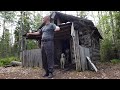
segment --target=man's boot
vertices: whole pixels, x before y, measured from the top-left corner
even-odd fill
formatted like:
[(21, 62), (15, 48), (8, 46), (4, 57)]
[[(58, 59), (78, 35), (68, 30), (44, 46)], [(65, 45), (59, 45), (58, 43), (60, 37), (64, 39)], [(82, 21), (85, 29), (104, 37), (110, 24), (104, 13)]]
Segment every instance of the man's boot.
[(47, 70), (46, 73), (42, 76), (45, 77), (49, 76), (49, 72)]
[(48, 78), (53, 78), (53, 73), (49, 73)]

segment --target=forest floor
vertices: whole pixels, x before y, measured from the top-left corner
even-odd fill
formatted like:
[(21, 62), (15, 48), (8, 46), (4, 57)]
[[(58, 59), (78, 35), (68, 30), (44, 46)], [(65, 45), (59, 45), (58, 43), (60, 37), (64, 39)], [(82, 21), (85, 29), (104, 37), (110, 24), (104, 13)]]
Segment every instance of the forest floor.
[[(90, 71), (78, 72), (74, 70), (64, 71), (63, 71), (59, 69), (55, 69), (55, 77), (52, 79), (120, 79), (120, 64), (104, 63), (98, 63), (97, 66), (98, 68), (98, 72)], [(0, 79), (46, 79), (48, 78), (43, 78), (42, 76), (43, 70), (40, 68), (30, 68), (14, 67), (7, 67), (9, 68), (0, 67)]]

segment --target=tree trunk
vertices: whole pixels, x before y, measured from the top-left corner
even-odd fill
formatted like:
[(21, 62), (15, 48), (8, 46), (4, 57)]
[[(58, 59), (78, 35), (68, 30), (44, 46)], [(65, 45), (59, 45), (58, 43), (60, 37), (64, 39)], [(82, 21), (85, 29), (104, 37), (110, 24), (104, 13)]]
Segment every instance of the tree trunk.
[[(23, 11), (19, 12), (21, 13), (21, 22), (20, 27), (21, 25), (21, 30), (19, 32), (19, 48), (20, 52), (19, 51), (19, 57), (21, 57), (20, 53), (21, 51), (22, 53), (23, 49), (23, 36), (21, 39), (21, 37), (23, 34), (23, 21), (22, 23), (23, 19)], [(21, 59), (22, 59), (23, 58), (21, 58)]]
[(2, 53), (2, 57), (5, 57), (5, 18), (3, 21), (3, 35), (2, 39), (3, 37), (3, 41), (2, 48), (3, 46)]
[(110, 22), (112, 31), (112, 34), (113, 44), (115, 44), (115, 30), (114, 26), (113, 19), (112, 11), (109, 11), (110, 18)]

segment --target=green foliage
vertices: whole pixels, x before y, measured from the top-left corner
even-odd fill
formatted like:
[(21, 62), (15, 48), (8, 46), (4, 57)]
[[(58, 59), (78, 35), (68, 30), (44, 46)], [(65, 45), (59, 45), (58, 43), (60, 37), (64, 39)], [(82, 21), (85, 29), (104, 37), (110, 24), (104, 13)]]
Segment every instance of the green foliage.
[(109, 61), (115, 58), (117, 59), (119, 58), (117, 54), (118, 54), (118, 50), (120, 49), (120, 40), (119, 38), (120, 34), (119, 29), (120, 31), (120, 12), (112, 11), (107, 12), (109, 11), (107, 11), (105, 11), (101, 13), (99, 17), (100, 17), (99, 24), (96, 26), (99, 26), (102, 31), (102, 35), (103, 39), (101, 42), (101, 47), (100, 51), (101, 55), (101, 60), (104, 61)]
[(15, 18), (15, 12), (13, 11), (2, 11), (1, 10), (0, 15), (5, 21), (9, 22), (13, 22)]
[(10, 50), (11, 50), (11, 46), (10, 33), (9, 34), (10, 29), (6, 26), (11, 25), (14, 23), (15, 17), (15, 12), (13, 11), (1, 11), (0, 14), (1, 20), (3, 23), (2, 27), (3, 25), (3, 32), (2, 36), (0, 40), (0, 57), (5, 58), (3, 57), (7, 57), (11, 55)]
[(38, 45), (35, 40), (27, 40), (27, 50), (35, 49), (38, 48)]
[[(3, 33), (1, 38), (0, 36), (0, 58), (3, 58), (13, 56), (18, 56), (20, 54), (22, 39), (22, 34), (24, 34), (28, 32), (30, 32), (31, 28), (33, 32), (34, 30), (36, 31), (40, 25), (42, 21), (42, 11), (22, 11), (23, 13), (23, 15), (21, 15), (20, 11), (0, 11), (0, 18), (3, 24), (2, 23)], [(28, 50), (36, 48), (38, 48), (38, 43), (34, 40), (27, 40), (27, 41), (26, 45)], [(11, 30), (14, 31), (14, 40), (15, 40), (14, 44), (12, 43), (11, 45), (11, 39), (10, 39), (12, 34), (10, 32), (11, 29), (9, 29), (9, 26), (15, 25), (13, 24), (17, 24), (15, 26), (15, 30)], [(23, 26), (23, 28), (21, 28), (21, 27), (21, 22)], [(21, 20), (22, 17), (22, 22)]]
[(115, 64), (120, 63), (120, 59), (114, 59), (110, 60), (111, 62), (111, 63)]
[(4, 66), (10, 64), (11, 61), (18, 61), (20, 60), (16, 57), (7, 57), (9, 58), (4, 58), (0, 59), (0, 66)]
[(8, 56), (8, 53), (10, 56), (10, 34), (8, 29), (6, 29), (4, 33), (4, 40), (3, 38), (3, 34), (0, 42), (0, 48), (1, 50), (0, 49), (1, 53), (1, 57), (3, 57), (3, 58)]
[(112, 55), (112, 50), (111, 52), (112, 48), (112, 41), (110, 39), (106, 38), (103, 38), (105, 39), (101, 41), (101, 45), (100, 49), (101, 47), (100, 51), (101, 57), (101, 61), (109, 61), (110, 60)]
[(33, 15), (34, 19), (32, 20), (31, 21), (32, 24), (31, 25), (32, 29), (35, 29), (33, 31), (38, 29), (42, 22), (42, 17), (40, 13), (37, 13), (37, 15), (34, 15), (35, 13)]

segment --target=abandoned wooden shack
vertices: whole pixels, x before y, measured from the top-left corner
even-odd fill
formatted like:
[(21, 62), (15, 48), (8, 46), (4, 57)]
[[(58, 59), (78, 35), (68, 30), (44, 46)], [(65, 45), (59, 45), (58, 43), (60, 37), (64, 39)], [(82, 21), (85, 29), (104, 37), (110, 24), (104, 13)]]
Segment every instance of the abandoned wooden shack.
[[(54, 37), (54, 47), (55, 57), (54, 62), (55, 60), (55, 65), (60, 65), (60, 59), (61, 53), (64, 53), (66, 49), (69, 49), (69, 58), (67, 62), (66, 60), (66, 67), (69, 67), (69, 65), (75, 65), (76, 69), (76, 70), (81, 71), (87, 70), (89, 67), (89, 65), (87, 63), (86, 56), (90, 57), (93, 63), (100, 60), (100, 39), (102, 39), (102, 37), (99, 32), (97, 28), (96, 28), (91, 20), (89, 20), (82, 18), (77, 17), (70, 15), (65, 14), (58, 12), (54, 12), (50, 15), (51, 17), (51, 22), (54, 23), (59, 26), (61, 30), (57, 32), (55, 32)], [(41, 66), (41, 53), (40, 49), (35, 49), (33, 50), (24, 50), (22, 56), (22, 60), (23, 66), (28, 66), (26, 67), (33, 66)], [(39, 48), (40, 46), (41, 38), (40, 34), (39, 36), (29, 36), (24, 38), (27, 39), (37, 40), (39, 44)], [(41, 29), (44, 24), (43, 24), (38, 28)]]

